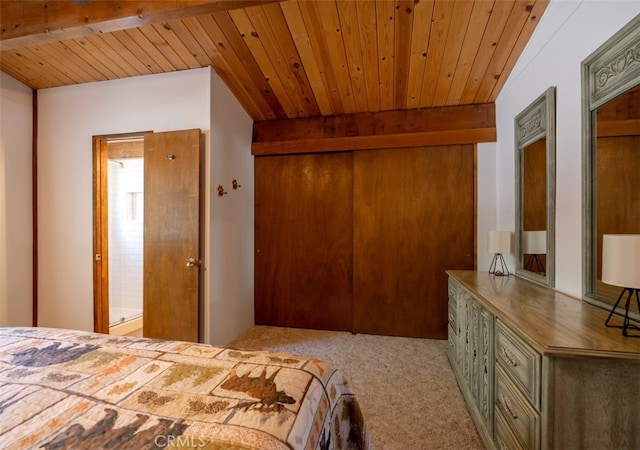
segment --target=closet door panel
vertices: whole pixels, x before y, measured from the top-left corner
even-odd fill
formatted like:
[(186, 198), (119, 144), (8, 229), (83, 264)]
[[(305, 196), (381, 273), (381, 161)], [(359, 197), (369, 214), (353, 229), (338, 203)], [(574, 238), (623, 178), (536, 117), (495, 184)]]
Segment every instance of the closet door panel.
[(352, 153), (335, 153), (255, 157), (255, 324), (336, 330), (352, 330), (352, 238), (353, 210)]
[(354, 152), (354, 234), (353, 238), (354, 276), (354, 332), (445, 339), (447, 335), (447, 269), (473, 269), (475, 264), (475, 210), (474, 149), (472, 145), (451, 146)]

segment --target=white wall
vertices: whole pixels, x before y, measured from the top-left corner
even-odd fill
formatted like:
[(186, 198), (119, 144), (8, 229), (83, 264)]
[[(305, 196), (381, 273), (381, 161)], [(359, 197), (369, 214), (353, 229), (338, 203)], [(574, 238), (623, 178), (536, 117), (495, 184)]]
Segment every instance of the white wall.
[[(488, 252), (488, 235), (489, 231), (499, 229), (497, 225), (496, 194), (496, 143), (482, 143), (477, 146), (477, 227), (477, 269), (480, 271), (488, 271), (494, 254)], [(513, 264), (509, 261), (509, 255), (504, 255), (507, 262), (508, 267), (513, 268)]]
[(32, 326), (32, 219), (32, 90), (3, 72), (0, 72), (0, 326)]
[(640, 2), (621, 0), (600, 1), (590, 0), (581, 1), (555, 0), (550, 3), (530, 41), (496, 101), (498, 138), (496, 160), (497, 168), (496, 186), (497, 228), (513, 230), (515, 225), (514, 162), (514, 117), (550, 86), (556, 86), (556, 289), (577, 297), (582, 297), (582, 247), (581, 150), (581, 62), (624, 25), (640, 12)]
[[(39, 92), (39, 213), (38, 217), (39, 261), (39, 325), (87, 330), (93, 329), (93, 253), (92, 136), (149, 130), (160, 131), (200, 128), (207, 138), (205, 161), (208, 176), (217, 172), (220, 167), (239, 167), (237, 177), (244, 183), (238, 203), (248, 201), (250, 206), (238, 207), (243, 224), (242, 233), (246, 232), (249, 223), (252, 231), (246, 236), (239, 236), (235, 242), (251, 241), (253, 234), (253, 217), (243, 217), (249, 207), (253, 209), (252, 160), (250, 156), (251, 131), (246, 114), (242, 115), (237, 102), (209, 68), (48, 89)], [(206, 212), (205, 243), (213, 249), (205, 253), (205, 292), (215, 294), (227, 302), (235, 292), (217, 292), (225, 286), (236, 286), (225, 277), (242, 279), (243, 284), (252, 274), (252, 264), (242, 267), (242, 274), (231, 273), (225, 265), (247, 255), (243, 245), (239, 249), (230, 244), (221, 249), (221, 241), (226, 239), (212, 223), (217, 213), (214, 205)], [(209, 321), (213, 310), (208, 294), (205, 298), (205, 340), (209, 342), (212, 335)], [(252, 280), (250, 285), (242, 287), (253, 303)], [(220, 122), (212, 126), (212, 112), (223, 110), (215, 116)], [(249, 325), (241, 327), (231, 339), (253, 323), (252, 309)], [(209, 263), (211, 255), (215, 255), (213, 268)], [(210, 290), (209, 283), (217, 283), (215, 290)], [(230, 190), (229, 181), (225, 177), (224, 184)], [(234, 318), (228, 328), (238, 321)], [(207, 197), (206, 205), (213, 200)], [(213, 184), (207, 179), (207, 186)]]
[[(250, 152), (253, 122), (217, 74), (212, 73), (211, 118), (211, 146), (210, 185), (211, 207), (208, 215), (211, 225), (209, 249), (210, 253), (209, 295), (210, 301), (209, 317), (211, 334), (207, 342), (223, 345), (236, 338), (239, 330), (243, 331), (254, 325), (254, 283), (253, 279), (254, 247), (254, 170), (253, 157)], [(228, 194), (218, 197), (216, 187), (222, 185)], [(234, 178), (242, 186), (234, 191), (231, 183)]]

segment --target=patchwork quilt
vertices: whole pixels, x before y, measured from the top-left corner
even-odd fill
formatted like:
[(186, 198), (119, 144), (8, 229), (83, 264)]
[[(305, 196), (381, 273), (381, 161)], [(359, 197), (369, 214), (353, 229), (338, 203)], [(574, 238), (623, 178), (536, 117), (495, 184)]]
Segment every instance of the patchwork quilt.
[(35, 448), (50, 449), (136, 449), (169, 448), (207, 449), (361, 449), (369, 446), (363, 418), (353, 393), (343, 375), (327, 363), (314, 359), (278, 353), (238, 350), (184, 342), (104, 335), (79, 331), (44, 328), (0, 328), (0, 447), (15, 449)]

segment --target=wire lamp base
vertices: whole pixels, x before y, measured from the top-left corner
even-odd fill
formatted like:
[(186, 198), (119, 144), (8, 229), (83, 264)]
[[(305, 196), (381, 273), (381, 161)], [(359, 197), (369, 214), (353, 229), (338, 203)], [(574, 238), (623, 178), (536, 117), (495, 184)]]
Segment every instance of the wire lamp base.
[[(640, 323), (637, 321), (629, 317), (630, 304), (633, 296), (635, 296), (635, 300), (638, 307), (638, 311), (640, 314), (640, 302), (639, 289), (633, 288), (624, 288), (620, 294), (607, 319), (605, 322), (605, 326), (609, 327), (620, 328), (622, 329), (622, 334), (627, 337), (633, 337), (640, 338), (640, 327), (632, 322)], [(609, 322), (624, 295), (626, 291), (627, 295), (625, 306), (625, 312), (623, 318), (623, 325), (611, 325)]]
[(497, 252), (494, 256), (489, 269), (489, 274), (497, 276), (509, 276), (510, 274), (507, 266), (502, 254)]

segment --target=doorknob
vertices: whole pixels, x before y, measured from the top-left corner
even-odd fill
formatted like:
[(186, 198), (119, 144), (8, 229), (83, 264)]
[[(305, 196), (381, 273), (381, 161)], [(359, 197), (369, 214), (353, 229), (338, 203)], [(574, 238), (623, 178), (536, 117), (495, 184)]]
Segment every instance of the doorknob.
[(197, 261), (193, 258), (190, 258), (185, 261), (186, 266), (190, 268), (194, 267), (197, 265)]

